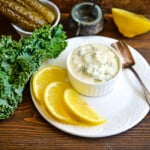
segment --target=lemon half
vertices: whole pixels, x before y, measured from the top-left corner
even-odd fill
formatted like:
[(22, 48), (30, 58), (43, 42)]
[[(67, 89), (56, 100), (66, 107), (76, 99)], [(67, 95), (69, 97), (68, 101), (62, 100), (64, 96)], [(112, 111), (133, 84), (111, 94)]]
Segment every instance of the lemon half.
[(130, 38), (147, 32), (150, 31), (150, 20), (144, 16), (142, 15), (137, 14), (132, 12), (127, 11), (123, 9), (116, 8), (112, 8), (112, 13), (113, 19), (115, 23), (118, 28), (119, 32), (123, 34), (126, 37)]

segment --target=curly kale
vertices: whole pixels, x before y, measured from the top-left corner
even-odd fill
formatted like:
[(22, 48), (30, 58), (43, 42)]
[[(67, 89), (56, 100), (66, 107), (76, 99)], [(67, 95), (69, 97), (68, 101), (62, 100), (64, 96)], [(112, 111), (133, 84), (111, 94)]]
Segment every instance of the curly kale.
[(29, 80), (31, 76), (38, 68), (42, 63), (48, 59), (55, 58), (64, 50), (67, 45), (66, 39), (66, 35), (63, 29), (62, 25), (59, 25), (50, 30), (50, 28), (47, 24), (40, 29), (34, 31), (32, 35), (27, 38), (22, 38), (18, 41), (16, 41), (12, 40), (11, 36), (3, 36), (0, 40), (0, 95), (0, 119), (6, 119), (10, 117), (14, 112), (16, 109), (18, 105), (22, 100), (22, 95), (24, 88), (26, 84)]

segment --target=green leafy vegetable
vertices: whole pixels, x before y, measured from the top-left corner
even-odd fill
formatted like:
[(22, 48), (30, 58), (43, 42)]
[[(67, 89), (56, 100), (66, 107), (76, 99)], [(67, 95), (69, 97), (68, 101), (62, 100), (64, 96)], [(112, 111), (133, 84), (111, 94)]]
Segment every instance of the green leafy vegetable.
[(44, 25), (41, 29), (35, 30), (31, 36), (27, 38), (21, 38), (18, 42), (13, 40), (12, 40), (11, 36), (3, 36), (0, 40), (0, 95), (0, 119), (6, 119), (10, 117), (14, 112), (18, 105), (22, 100), (22, 94), (25, 86), (31, 76), (46, 59), (55, 58), (64, 50), (67, 45), (65, 32), (64, 33), (62, 25), (59, 25), (50, 30), (48, 25)]

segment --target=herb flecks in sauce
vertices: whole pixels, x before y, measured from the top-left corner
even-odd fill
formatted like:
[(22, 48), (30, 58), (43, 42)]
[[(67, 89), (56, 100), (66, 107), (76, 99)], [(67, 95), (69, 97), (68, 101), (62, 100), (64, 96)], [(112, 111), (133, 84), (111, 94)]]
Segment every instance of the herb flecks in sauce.
[(82, 45), (75, 49), (71, 56), (72, 58), (70, 63), (72, 70), (73, 73), (81, 79), (88, 82), (103, 82), (109, 80), (114, 77), (117, 73), (119, 69), (119, 62), (118, 58), (116, 54), (112, 49), (105, 45), (102, 45), (93, 43), (91, 44)]

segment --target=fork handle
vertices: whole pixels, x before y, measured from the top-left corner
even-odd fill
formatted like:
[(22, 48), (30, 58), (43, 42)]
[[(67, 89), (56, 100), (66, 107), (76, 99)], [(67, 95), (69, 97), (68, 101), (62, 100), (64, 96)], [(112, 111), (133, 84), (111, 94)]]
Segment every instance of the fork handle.
[(136, 70), (132, 67), (129, 67), (129, 68), (134, 74), (137, 78), (141, 84), (145, 95), (145, 99), (146, 99), (148, 105), (150, 106), (150, 93), (143, 82)]

